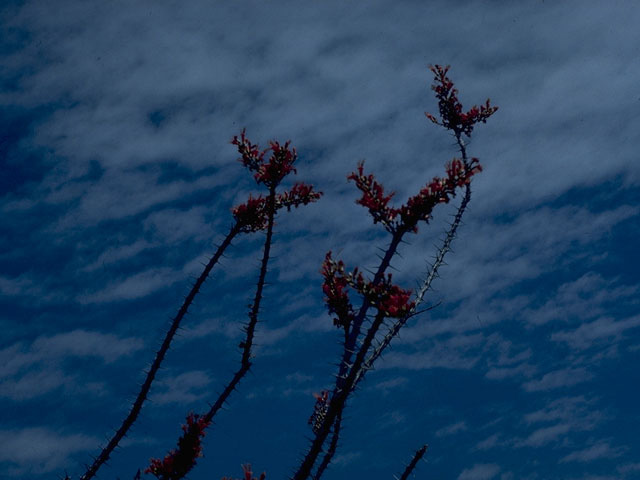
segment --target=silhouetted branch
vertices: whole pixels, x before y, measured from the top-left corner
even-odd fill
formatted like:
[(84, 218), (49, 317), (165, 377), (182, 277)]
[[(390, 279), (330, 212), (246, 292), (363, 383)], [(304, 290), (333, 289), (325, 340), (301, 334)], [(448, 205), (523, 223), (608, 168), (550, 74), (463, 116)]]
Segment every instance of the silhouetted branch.
[(408, 464), (400, 478), (397, 480), (407, 480), (415, 468), (417, 464), (423, 457), (426, 452), (428, 445), (425, 444), (419, 449), (416, 452), (410, 463)]
[[(258, 320), (258, 314), (265, 282), (272, 241), (275, 211), (276, 185), (271, 185), (269, 191), (269, 195), (266, 202), (267, 228), (259, 276), (254, 299), (249, 314), (249, 322), (245, 329), (246, 333), (245, 339), (241, 344), (243, 349), (242, 354), (241, 365), (209, 411), (200, 418), (201, 426), (197, 434), (204, 436), (204, 430), (210, 425), (213, 418), (251, 367), (251, 351), (255, 330)], [(152, 458), (150, 467), (145, 470), (146, 473), (151, 473), (161, 480), (180, 480), (196, 465), (196, 458), (202, 453), (198, 436), (198, 448), (194, 449), (189, 444), (186, 452), (181, 448), (172, 451), (162, 460)], [(182, 459), (179, 463), (176, 459)], [(183, 445), (179, 442), (179, 447)]]
[(241, 380), (251, 367), (251, 350), (253, 343), (255, 329), (258, 322), (258, 314), (263, 294), (272, 241), (275, 210), (275, 187), (271, 187), (268, 199), (268, 222), (261, 266), (254, 299), (249, 315), (249, 323), (245, 328), (246, 333), (245, 340), (240, 344), (243, 349), (241, 362), (241, 366), (227, 385), (221, 394), (204, 417), (207, 421), (211, 421)]
[(152, 383), (158, 370), (183, 319), (198, 292), (213, 268), (233, 239), (241, 230), (237, 223), (231, 229), (196, 281), (173, 320), (158, 351), (129, 413), (113, 436), (94, 461), (80, 478), (86, 480), (93, 478), (99, 469), (109, 458), (111, 454), (136, 420), (146, 399)]
[(315, 475), (313, 476), (314, 480), (319, 480), (331, 461), (336, 452), (340, 434), (342, 421), (342, 417), (343, 411), (340, 411), (338, 414), (333, 426), (333, 430), (332, 437), (330, 441), (329, 447), (322, 461), (317, 470)]
[(452, 223), (438, 252), (435, 260), (427, 275), (421, 287), (416, 294), (415, 304), (411, 311), (411, 315), (399, 318), (391, 328), (363, 365), (362, 369), (356, 381), (356, 386), (364, 375), (365, 371), (371, 369), (374, 363), (380, 356), (390, 343), (398, 334), (400, 330), (417, 310), (417, 307), (423, 302), (424, 296), (431, 287), (433, 281), (438, 275), (438, 270), (443, 263), (446, 253), (450, 251), (451, 245), (461, 221), (462, 217), (471, 198), (471, 192), (470, 185), (466, 185), (465, 194)]

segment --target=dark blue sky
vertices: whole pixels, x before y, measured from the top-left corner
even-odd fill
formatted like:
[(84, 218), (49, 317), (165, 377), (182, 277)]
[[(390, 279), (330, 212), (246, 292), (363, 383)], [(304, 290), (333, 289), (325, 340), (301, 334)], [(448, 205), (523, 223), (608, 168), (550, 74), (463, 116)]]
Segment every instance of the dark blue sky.
[[(350, 267), (374, 267), (388, 239), (355, 202), (359, 193), (345, 178), (362, 158), (399, 202), (418, 191), (456, 153), (451, 136), (425, 119), (424, 111), (437, 112), (427, 64), (449, 64), (465, 106), (491, 99), (501, 110), (475, 131), (469, 153), (480, 158), (485, 170), (475, 178), (472, 202), (445, 269), (427, 300), (441, 306), (413, 320), (349, 404), (340, 450), (325, 479), (391, 479), (423, 442), (431, 446), (415, 478), (472, 480), (640, 479), (640, 405), (639, 218), (640, 7), (633, 1), (427, 2), (111, 2), (49, 1), (3, 2), (0, 11), (0, 329), (0, 478), (54, 479), (68, 471), (74, 478), (124, 416), (172, 314), (231, 223), (230, 208), (256, 189), (228, 141), (244, 127), (254, 142), (291, 139), (300, 154), (297, 180), (312, 183), (326, 194), (320, 202), (279, 216), (253, 368), (205, 439), (205, 456), (189, 477), (194, 480), (241, 474), (240, 463), (250, 462), (273, 479), (289, 475), (306, 447), (314, 393), (331, 385), (341, 337), (324, 309), (319, 270), (326, 250), (333, 250)], [(138, 422), (99, 479), (126, 479), (174, 446), (186, 413), (206, 410), (239, 363), (240, 328), (256, 282), (262, 235), (240, 238), (202, 291), (168, 357)], [(418, 283), (456, 205), (447, 205), (401, 249), (393, 278), (412, 288)]]

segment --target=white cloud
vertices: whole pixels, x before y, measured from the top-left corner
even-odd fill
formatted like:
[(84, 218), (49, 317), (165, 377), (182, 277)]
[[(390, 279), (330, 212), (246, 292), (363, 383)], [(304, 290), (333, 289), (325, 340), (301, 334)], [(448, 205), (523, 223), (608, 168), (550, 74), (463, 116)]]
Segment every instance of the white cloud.
[(564, 436), (572, 430), (571, 425), (567, 424), (557, 424), (552, 426), (540, 428), (534, 431), (525, 439), (516, 443), (517, 446), (523, 446), (540, 447), (546, 445), (551, 442), (555, 442), (560, 437)]
[(501, 470), (499, 466), (495, 464), (477, 464), (472, 467), (467, 469), (464, 469), (460, 475), (458, 476), (458, 480), (488, 480), (494, 478)]
[(136, 299), (144, 297), (153, 293), (159, 290), (167, 288), (179, 281), (184, 281), (184, 277), (181, 272), (177, 272), (169, 268), (162, 267), (158, 268), (152, 268), (132, 275), (122, 280), (112, 282), (108, 285), (94, 292), (78, 295), (77, 299), (80, 304), (95, 304)]
[(212, 380), (207, 372), (200, 370), (194, 370), (169, 377), (164, 377), (158, 380), (154, 386), (150, 399), (154, 404), (159, 405), (171, 404), (188, 405), (200, 400), (205, 399), (211, 392), (205, 389), (210, 385)]
[(612, 447), (607, 441), (602, 441), (580, 450), (574, 451), (564, 457), (559, 461), (564, 462), (581, 462), (585, 463), (604, 458), (615, 458), (619, 457), (624, 453), (625, 449), (621, 447)]
[(100, 395), (104, 393), (104, 385), (99, 382), (78, 378), (76, 374), (65, 369), (62, 362), (66, 359), (76, 357), (97, 357), (106, 363), (113, 363), (143, 348), (143, 342), (135, 338), (122, 338), (115, 335), (92, 331), (74, 330), (74, 331), (48, 336), (40, 336), (27, 347), (22, 341), (0, 351), (0, 396), (18, 401), (34, 398), (48, 393), (62, 386), (70, 392)]
[(523, 384), (523, 388), (528, 392), (543, 391), (561, 388), (570, 387), (587, 381), (593, 378), (593, 374), (582, 368), (572, 368), (570, 367), (546, 373), (541, 379), (527, 381)]
[(620, 341), (624, 336), (627, 330), (631, 330), (640, 326), (640, 316), (637, 316), (620, 320), (612, 318), (599, 318), (591, 322), (582, 324), (575, 329), (555, 332), (551, 335), (551, 340), (559, 342), (565, 342), (573, 348), (579, 350), (583, 350), (602, 343), (606, 342), (609, 346)]
[(436, 431), (435, 435), (438, 437), (454, 435), (462, 431), (466, 431), (468, 428), (465, 421), (461, 421), (446, 426)]
[(5, 463), (6, 473), (11, 476), (20, 477), (31, 474), (41, 474), (51, 472), (68, 464), (70, 456), (77, 453), (96, 449), (100, 443), (99, 439), (81, 434), (69, 434), (59, 433), (46, 428), (26, 428), (19, 430), (0, 430), (0, 443), (3, 447), (0, 451), (0, 462)]

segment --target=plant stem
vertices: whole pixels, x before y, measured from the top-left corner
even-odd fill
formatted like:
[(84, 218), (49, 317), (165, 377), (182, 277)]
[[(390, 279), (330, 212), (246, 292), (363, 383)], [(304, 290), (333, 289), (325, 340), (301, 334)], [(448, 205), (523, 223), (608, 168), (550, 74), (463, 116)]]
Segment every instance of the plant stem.
[(258, 322), (258, 315), (264, 287), (269, 259), (272, 241), (275, 210), (275, 187), (271, 187), (267, 203), (268, 213), (268, 223), (259, 276), (255, 295), (249, 315), (249, 323), (246, 328), (246, 335), (245, 339), (242, 343), (243, 347), (241, 365), (216, 401), (204, 417), (207, 422), (210, 422), (226, 401), (232, 392), (251, 367), (251, 350), (256, 326)]
[(416, 298), (414, 306), (406, 317), (403, 317), (397, 320), (378, 346), (375, 348), (370, 356), (364, 363), (355, 383), (356, 386), (362, 378), (367, 370), (371, 369), (374, 363), (380, 356), (407, 321), (416, 311), (418, 306), (423, 302), (424, 296), (431, 287), (432, 282), (438, 275), (438, 270), (444, 262), (445, 255), (450, 251), (452, 242), (455, 237), (458, 228), (461, 222), (462, 217), (471, 198), (471, 192), (470, 185), (466, 185), (465, 194), (452, 223), (438, 252), (435, 261), (430, 270), (421, 287), (416, 294)]
[(234, 225), (205, 267), (203, 271), (194, 284), (170, 326), (150, 368), (129, 413), (123, 421), (120, 427), (85, 472), (79, 479), (88, 480), (94, 477), (101, 466), (109, 459), (111, 454), (136, 420), (146, 399), (152, 383), (158, 370), (183, 319), (198, 292), (213, 268), (233, 239), (240, 231), (238, 226)]
[(428, 445), (425, 444), (419, 449), (416, 452), (410, 463), (407, 466), (402, 475), (398, 480), (407, 480), (409, 476), (415, 468), (419, 460), (423, 457), (426, 452)]

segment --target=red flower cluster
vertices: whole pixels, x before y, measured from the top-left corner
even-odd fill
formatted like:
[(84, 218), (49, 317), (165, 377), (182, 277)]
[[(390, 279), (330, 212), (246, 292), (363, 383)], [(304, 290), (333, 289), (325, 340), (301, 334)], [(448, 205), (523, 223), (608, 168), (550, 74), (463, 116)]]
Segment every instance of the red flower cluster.
[(491, 106), (488, 98), (485, 104), (480, 106), (474, 106), (464, 114), (462, 105), (457, 97), (458, 91), (454, 86), (453, 82), (446, 76), (450, 66), (443, 67), (439, 65), (429, 67), (435, 76), (434, 78), (435, 82), (431, 89), (435, 91), (438, 102), (440, 117), (440, 122), (433, 114), (424, 113), (433, 123), (440, 125), (452, 130), (458, 135), (462, 133), (470, 137), (475, 124), (480, 122), (485, 123), (490, 116), (498, 110), (498, 106)]
[(329, 313), (336, 313), (338, 318), (334, 318), (334, 325), (345, 328), (349, 326), (355, 315), (353, 308), (348, 296), (347, 287), (351, 287), (367, 298), (377, 309), (387, 317), (399, 318), (407, 315), (414, 305), (410, 300), (412, 294), (411, 290), (405, 290), (391, 283), (392, 277), (390, 273), (385, 280), (374, 286), (372, 282), (366, 281), (356, 267), (353, 272), (345, 273), (344, 262), (332, 260), (330, 250), (326, 255), (321, 272), (324, 278), (323, 289)]
[[(353, 282), (353, 274), (345, 275), (344, 263), (341, 261), (336, 262), (332, 258), (331, 251), (327, 252), (321, 271), (324, 278), (322, 289), (325, 295), (325, 301), (330, 314), (336, 314), (338, 317), (333, 319), (334, 325), (339, 327), (348, 328), (355, 315), (346, 290), (348, 285)], [(358, 279), (363, 276), (355, 272)]]
[(301, 205), (306, 205), (311, 202), (317, 201), (322, 196), (322, 192), (317, 192), (313, 191), (313, 186), (302, 183), (297, 183), (288, 191), (277, 195), (276, 200), (276, 209), (284, 207), (288, 210), (292, 207), (297, 207)]
[[(232, 213), (241, 231), (246, 232), (254, 232), (265, 229), (268, 223), (267, 199), (260, 195), (256, 198), (252, 198), (250, 194), (248, 201), (237, 206), (232, 209)], [(317, 192), (313, 191), (313, 186), (302, 183), (297, 183), (288, 191), (276, 195), (274, 206), (276, 211), (282, 208), (287, 208), (287, 210), (316, 201), (322, 196), (322, 192)]]
[(397, 214), (396, 210), (388, 207), (387, 205), (394, 193), (385, 196), (383, 186), (375, 180), (374, 176), (371, 174), (365, 176), (363, 172), (364, 162), (360, 161), (358, 165), (358, 172), (352, 172), (346, 179), (353, 180), (356, 184), (357, 188), (363, 192), (362, 197), (355, 202), (367, 208), (374, 219), (374, 224), (380, 222), (389, 230), (391, 225)]
[(417, 232), (417, 225), (419, 221), (423, 221), (428, 222), (434, 207), (440, 203), (448, 203), (451, 197), (455, 196), (455, 192), (456, 188), (467, 184), (471, 181), (471, 177), (482, 170), (477, 158), (472, 158), (471, 162), (466, 166), (461, 160), (455, 158), (446, 165), (447, 177), (445, 178), (434, 177), (432, 181), (420, 190), (418, 194), (408, 199), (407, 203), (399, 209), (401, 221), (399, 228), (409, 231)]
[[(257, 145), (251, 143), (246, 137), (244, 128), (240, 137), (234, 136), (231, 143), (236, 145), (241, 156), (239, 160), (245, 167), (254, 172), (254, 177), (257, 183), (263, 183), (269, 187), (278, 185), (287, 174), (297, 171), (293, 165), (298, 157), (295, 148), (289, 148), (290, 142), (288, 141), (283, 145), (276, 141), (271, 141), (268, 149), (260, 151)], [(265, 155), (270, 149), (272, 153), (268, 161), (264, 159)]]
[(196, 459), (202, 455), (201, 439), (205, 434), (205, 430), (208, 426), (210, 422), (206, 422), (203, 418), (198, 415), (192, 413), (186, 418), (187, 423), (182, 426), (183, 434), (178, 441), (178, 448), (170, 451), (164, 459), (151, 459), (150, 465), (144, 472), (152, 474), (161, 480), (176, 480), (181, 479), (196, 465)]
[(388, 274), (385, 280), (374, 287), (371, 282), (363, 282), (355, 286), (359, 292), (369, 298), (379, 312), (383, 313), (385, 317), (397, 318), (401, 318), (409, 314), (410, 310), (414, 307), (415, 302), (409, 302), (413, 291), (403, 289), (392, 283), (392, 275)]
[[(409, 302), (412, 292), (409, 290), (405, 290), (395, 285), (389, 285), (387, 289), (382, 296), (378, 303), (377, 308), (388, 317), (397, 318), (401, 318), (407, 316), (414, 306), (416, 302)], [(389, 282), (391, 279), (391, 275), (389, 275)]]
[[(358, 166), (358, 173), (354, 172), (346, 178), (355, 181), (356, 185), (362, 192), (362, 197), (355, 202), (368, 208), (373, 218), (375, 223), (381, 222), (389, 232), (393, 233), (397, 231), (410, 231), (417, 232), (417, 223), (422, 220), (428, 221), (434, 207), (439, 203), (447, 203), (455, 193), (455, 189), (470, 182), (471, 177), (482, 170), (477, 158), (472, 158), (471, 162), (467, 165), (459, 159), (454, 159), (446, 165), (447, 178), (436, 177), (420, 191), (418, 195), (410, 198), (407, 203), (399, 208), (392, 208), (387, 205), (393, 194), (384, 196), (384, 187), (376, 181), (372, 175), (364, 175), (362, 161)], [(396, 220), (399, 215), (401, 220)]]
[(232, 213), (241, 231), (246, 232), (254, 232), (262, 230), (267, 227), (268, 218), (266, 206), (266, 199), (260, 195), (256, 199), (249, 195), (248, 201), (237, 206), (232, 209)]
[[(253, 475), (251, 464), (244, 464), (242, 466), (244, 474), (244, 480), (258, 480)], [(264, 472), (260, 475), (259, 480), (264, 480), (265, 480), (266, 476), (266, 472)], [(222, 480), (233, 480), (232, 477), (222, 477)]]

